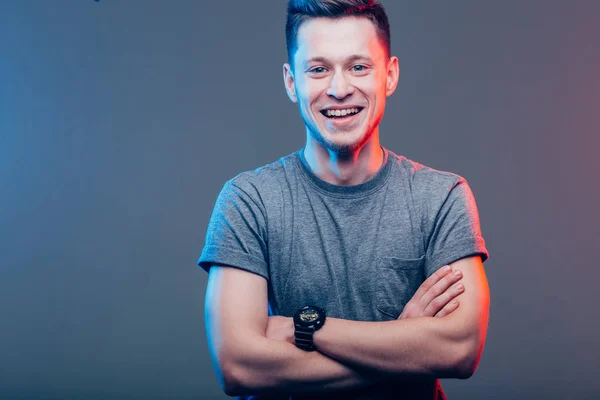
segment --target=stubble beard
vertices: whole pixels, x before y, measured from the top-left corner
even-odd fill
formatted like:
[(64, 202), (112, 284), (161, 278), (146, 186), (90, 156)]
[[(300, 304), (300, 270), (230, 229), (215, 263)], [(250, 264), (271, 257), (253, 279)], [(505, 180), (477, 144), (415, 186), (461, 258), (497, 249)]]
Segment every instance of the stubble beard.
[[(359, 139), (349, 143), (342, 143), (334, 141), (327, 140), (318, 130), (309, 129), (312, 137), (325, 148), (337, 154), (346, 154), (353, 153), (357, 151), (364, 146), (365, 143), (369, 140), (373, 133), (366, 132), (358, 138)], [(343, 131), (340, 131), (339, 134), (344, 135)]]
[[(370, 139), (373, 134), (373, 131), (368, 125), (366, 131), (357, 140), (350, 143), (343, 143), (327, 140), (318, 128), (315, 120), (312, 124), (302, 115), (305, 124), (308, 129), (308, 134), (323, 147), (337, 154), (344, 154), (353, 153), (363, 147), (366, 142)], [(343, 135), (351, 132), (358, 127), (355, 127), (351, 129), (338, 128), (336, 133), (333, 135)]]

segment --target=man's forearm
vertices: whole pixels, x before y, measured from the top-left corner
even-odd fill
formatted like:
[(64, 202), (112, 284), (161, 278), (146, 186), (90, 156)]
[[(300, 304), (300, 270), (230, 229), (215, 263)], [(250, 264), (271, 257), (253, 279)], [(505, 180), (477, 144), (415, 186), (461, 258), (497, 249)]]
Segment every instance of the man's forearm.
[(418, 317), (413, 319), (379, 322), (354, 321), (332, 318), (328, 318), (324, 326), (314, 334), (314, 342), (319, 352), (352, 367), (359, 367), (382, 373), (386, 372), (397, 376), (410, 375), (419, 375), (423, 377), (451, 378), (464, 377), (469, 374), (468, 343), (459, 332), (453, 331), (453, 326), (446, 318)]
[(385, 379), (383, 375), (357, 367), (353, 368), (316, 351), (309, 352), (302, 350), (287, 342), (260, 337), (253, 341), (237, 358), (233, 367), (234, 387), (230, 389), (228, 394), (232, 396), (270, 394), (304, 394), (336, 392), (344, 390), (361, 388)]
[(355, 321), (332, 318), (328, 318), (322, 328), (314, 333), (313, 338), (317, 350), (332, 358), (352, 367), (356, 366), (380, 372), (388, 372), (398, 376), (417, 376), (445, 378), (467, 378), (473, 374), (478, 364), (485, 342), (489, 312), (489, 289), (481, 260), (479, 256), (464, 258), (452, 263), (452, 267), (462, 271), (464, 286), (469, 288), (455, 298), (461, 303), (457, 310), (444, 317), (419, 317), (382, 322)]

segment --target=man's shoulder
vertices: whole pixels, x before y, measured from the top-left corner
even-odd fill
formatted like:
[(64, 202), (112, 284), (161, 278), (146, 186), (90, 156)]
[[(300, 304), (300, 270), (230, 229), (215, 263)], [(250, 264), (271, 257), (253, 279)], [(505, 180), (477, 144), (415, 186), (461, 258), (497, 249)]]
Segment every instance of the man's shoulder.
[(287, 171), (294, 168), (294, 163), (297, 162), (297, 155), (298, 151), (285, 155), (276, 160), (250, 170), (246, 170), (239, 173), (228, 180), (224, 186), (235, 186), (243, 189), (264, 190), (268, 190), (270, 186), (279, 184), (281, 179), (284, 179)]
[(393, 157), (402, 172), (407, 178), (413, 192), (423, 192), (424, 194), (443, 193), (458, 184), (466, 180), (461, 176), (455, 173), (443, 170), (436, 169), (432, 167), (397, 154), (389, 150), (390, 157)]

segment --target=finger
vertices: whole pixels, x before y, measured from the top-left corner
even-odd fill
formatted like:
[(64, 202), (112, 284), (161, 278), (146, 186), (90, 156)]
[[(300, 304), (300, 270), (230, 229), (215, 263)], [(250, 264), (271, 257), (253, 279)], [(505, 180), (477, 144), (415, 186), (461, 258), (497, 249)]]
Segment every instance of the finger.
[[(443, 293), (447, 291), (453, 284), (462, 278), (462, 272), (459, 270), (455, 270), (451, 273), (447, 273), (439, 280), (418, 300), (423, 309), (426, 309), (432, 301)], [(440, 309), (445, 304), (445, 303), (440, 305)]]
[(404, 307), (402, 312), (397, 319), (399, 320), (401, 319), (405, 319), (410, 318), (409, 315), (410, 302), (404, 306)]
[(448, 264), (439, 269), (423, 282), (413, 296), (413, 299), (419, 300), (423, 295), (440, 280), (449, 273), (451, 272), (451, 268)]
[(448, 315), (455, 311), (459, 306), (459, 301), (455, 299), (453, 299), (434, 316), (440, 318)]
[(461, 283), (457, 283), (443, 292), (443, 293), (434, 299), (428, 304), (423, 313), (423, 316), (434, 316), (455, 299), (459, 295), (464, 292), (464, 285)]

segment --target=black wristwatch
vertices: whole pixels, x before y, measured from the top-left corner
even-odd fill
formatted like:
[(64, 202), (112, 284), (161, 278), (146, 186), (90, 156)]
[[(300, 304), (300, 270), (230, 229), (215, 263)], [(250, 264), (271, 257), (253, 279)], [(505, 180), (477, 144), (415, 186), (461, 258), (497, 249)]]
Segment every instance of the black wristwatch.
[(326, 319), (326, 314), (325, 310), (315, 306), (304, 306), (295, 313), (293, 318), (295, 329), (295, 343), (298, 348), (307, 351), (312, 351), (316, 350), (313, 341), (313, 334), (322, 327)]

